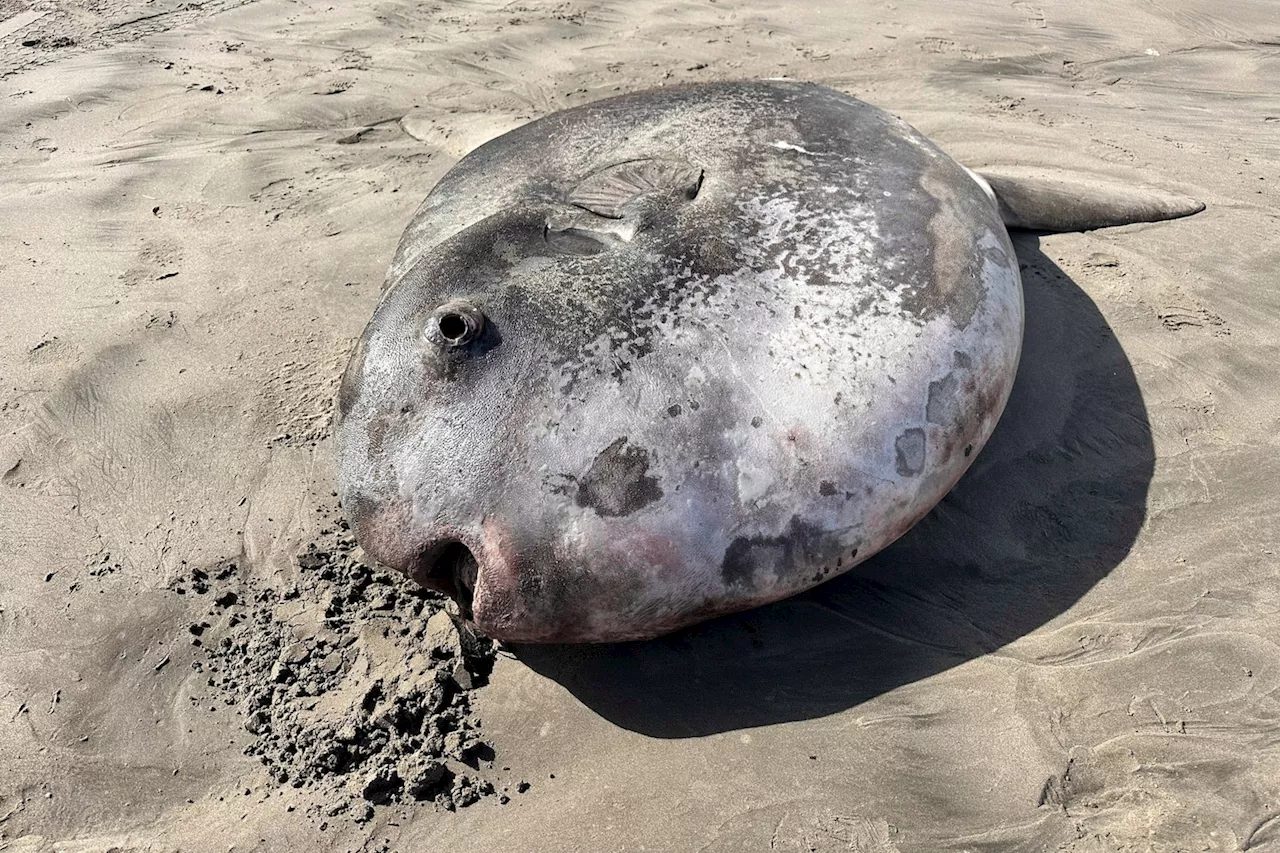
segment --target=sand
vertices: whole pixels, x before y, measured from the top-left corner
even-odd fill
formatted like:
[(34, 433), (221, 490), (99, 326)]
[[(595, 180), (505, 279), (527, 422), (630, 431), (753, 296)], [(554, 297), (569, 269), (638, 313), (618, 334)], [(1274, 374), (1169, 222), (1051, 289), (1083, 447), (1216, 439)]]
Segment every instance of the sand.
[[(1280, 850), (1280, 380), (1280, 214), (1280, 18), (1267, 0), (1013, 3), (489, 2), (257, 0), (87, 2), (0, 0), (0, 566), (0, 850), (905, 851)], [(1013, 399), (996, 435), (960, 485), (924, 523), (857, 573), (785, 602), (642, 646), (513, 649), (471, 671), (428, 643), (427, 622), (441, 605), (373, 575), (358, 582), (333, 514), (330, 403), (348, 349), (369, 315), (398, 235), (433, 182), (473, 145), (531, 118), (618, 92), (683, 81), (782, 75), (834, 85), (908, 119), (969, 167), (1064, 168), (1196, 197), (1209, 209), (1184, 221), (1018, 239), (1029, 307), (1026, 351)], [(392, 718), (386, 741), (429, 736), (443, 712), (431, 683), (465, 699), (440, 760), (468, 779), (459, 797), (432, 788), (439, 771), (419, 766), (420, 799), (376, 762), (296, 788), (279, 773), (305, 772), (260, 725), (301, 743), (392, 698), (430, 725), (414, 734)], [(278, 716), (255, 717), (245, 685), (283, 685)], [(335, 582), (347, 592), (344, 628), (325, 634)], [(317, 547), (339, 563), (336, 580), (318, 578)], [(187, 587), (232, 569), (204, 595)]]

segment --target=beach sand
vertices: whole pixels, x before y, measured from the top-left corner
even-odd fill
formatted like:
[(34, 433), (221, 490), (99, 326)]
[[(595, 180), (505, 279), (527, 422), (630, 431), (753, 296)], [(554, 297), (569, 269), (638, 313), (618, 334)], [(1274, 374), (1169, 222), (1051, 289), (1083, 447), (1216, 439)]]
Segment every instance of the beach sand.
[[(1268, 0), (1063, 2), (524, 2), (0, 0), (0, 765), (0, 849), (18, 851), (333, 850), (568, 851), (1280, 851), (1280, 212), (1280, 18)], [(687, 81), (779, 76), (825, 83), (904, 117), (967, 166), (1074, 170), (1193, 196), (1208, 210), (1183, 221), (1017, 239), (1027, 298), (1027, 339), (1017, 387), (996, 435), (957, 489), (917, 529), (855, 573), (780, 604), (631, 647), (515, 648), (469, 694), (470, 712), (493, 756), (472, 763), (496, 793), (453, 811), (431, 802), (379, 805), (370, 818), (342, 785), (291, 787), (244, 750), (256, 741), (233, 689), (210, 677), (209, 645), (193, 646), (190, 625), (209, 620), (211, 637), (239, 629), (249, 656), (267, 641), (227, 622), (235, 612), (272, 614), (302, 642), (315, 641), (325, 606), (297, 559), (335, 529), (330, 405), (347, 353), (370, 314), (398, 236), (433, 183), (473, 146), (536, 116), (617, 93)], [(398, 602), (360, 605), (384, 632), (351, 629), (341, 669), (365, 685), (388, 678), (417, 629)], [(217, 605), (188, 587), (193, 572), (231, 566), (239, 590), (303, 590), (287, 607)], [(299, 710), (319, 725), (333, 702)]]

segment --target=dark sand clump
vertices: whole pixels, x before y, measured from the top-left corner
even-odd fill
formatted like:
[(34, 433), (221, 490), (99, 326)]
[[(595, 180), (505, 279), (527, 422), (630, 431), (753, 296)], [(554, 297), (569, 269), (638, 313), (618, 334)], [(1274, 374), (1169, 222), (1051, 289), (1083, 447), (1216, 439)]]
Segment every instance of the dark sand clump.
[(496, 653), (492, 642), (460, 628), (446, 609), (447, 599), (395, 575), (363, 564), (345, 522), (329, 524), (297, 560), (296, 572), (284, 582), (261, 583), (228, 561), (212, 571), (193, 569), (173, 584), (174, 592), (208, 598), (208, 617), (189, 625), (193, 643), (204, 650), (206, 659), (192, 664), (207, 676), (208, 698), (237, 706), (246, 730), (258, 738), (244, 752), (256, 756), (280, 785), (324, 789), (327, 816), (349, 813), (359, 821), (374, 816), (374, 805), (427, 800), (449, 810), (468, 806), (487, 796), (509, 797), (495, 784), (494, 751), (480, 735), (480, 721), (472, 709), (471, 692), (486, 683)]

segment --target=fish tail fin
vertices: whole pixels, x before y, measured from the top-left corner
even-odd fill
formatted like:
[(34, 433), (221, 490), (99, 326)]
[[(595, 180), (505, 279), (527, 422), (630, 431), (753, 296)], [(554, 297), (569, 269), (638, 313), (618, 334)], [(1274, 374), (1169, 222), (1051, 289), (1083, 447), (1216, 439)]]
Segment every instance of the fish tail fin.
[(1196, 199), (1142, 186), (1131, 185), (1113, 179), (1078, 173), (1055, 173), (1013, 174), (1001, 172), (971, 173), (995, 203), (1006, 226), (1010, 228), (1046, 232), (1064, 232), (1085, 231), (1134, 223), (1163, 221), (1193, 215), (1205, 209), (1205, 205)]

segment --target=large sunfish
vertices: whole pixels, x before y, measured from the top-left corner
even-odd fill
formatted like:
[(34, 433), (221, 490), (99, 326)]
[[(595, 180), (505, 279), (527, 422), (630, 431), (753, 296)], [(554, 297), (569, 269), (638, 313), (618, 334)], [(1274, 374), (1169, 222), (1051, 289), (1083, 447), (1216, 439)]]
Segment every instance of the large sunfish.
[(588, 642), (649, 638), (707, 618), (783, 599), (849, 570), (905, 533), (951, 489), (986, 443), (1011, 391), (1024, 328), (1019, 266), (1005, 226), (1068, 230), (1180, 216), (1202, 209), (1194, 200), (1158, 193), (976, 175), (897, 117), (830, 88), (784, 80), (671, 87), (612, 98), (546, 116), (484, 144), (449, 170), (422, 205), (399, 243), (382, 296), (341, 381), (335, 425), (340, 498), (357, 538), (369, 556), (451, 596), (484, 635), (513, 641)]

